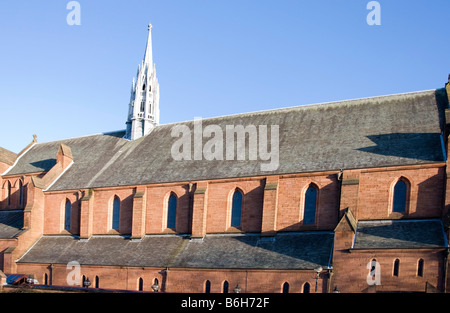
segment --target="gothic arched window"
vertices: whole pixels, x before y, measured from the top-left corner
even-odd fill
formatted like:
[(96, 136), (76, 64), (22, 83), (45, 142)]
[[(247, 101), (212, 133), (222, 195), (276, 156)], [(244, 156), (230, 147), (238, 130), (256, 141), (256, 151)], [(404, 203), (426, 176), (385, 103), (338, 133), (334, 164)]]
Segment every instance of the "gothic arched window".
[(139, 278), (138, 283), (138, 291), (143, 291), (143, 279), (141, 278)]
[(232, 201), (231, 218), (231, 226), (234, 227), (240, 227), (241, 225), (242, 205), (243, 199), (243, 195), (241, 191), (237, 189), (236, 189), (233, 195)]
[(314, 224), (315, 222), (315, 218), (317, 203), (317, 196), (318, 192), (317, 188), (313, 185), (311, 184), (308, 188), (305, 193), (304, 209), (303, 224), (307, 225), (310, 224)]
[(393, 204), (392, 211), (395, 212), (399, 212), (401, 213), (406, 212), (406, 206), (407, 198), (408, 186), (407, 182), (403, 179), (401, 179), (395, 184), (393, 194)]
[(7, 195), (6, 193), (7, 203), (9, 207), (11, 204), (11, 185), (9, 181), (6, 183)]
[(399, 275), (399, 269), (400, 261), (401, 260), (397, 259), (394, 261), (393, 276), (394, 276), (398, 277)]
[(120, 211), (120, 199), (116, 196), (114, 196), (112, 211), (112, 224), (111, 228), (118, 231), (119, 229)]
[(424, 264), (424, 260), (423, 259), (419, 259), (417, 269), (417, 276), (422, 277), (423, 277)]
[(310, 293), (310, 284), (307, 282), (306, 282), (303, 287), (303, 293)]
[(66, 199), (64, 211), (64, 228), (65, 230), (70, 231), (71, 225), (71, 203), (69, 199)]
[(223, 293), (228, 293), (229, 289), (229, 285), (228, 281), (224, 281), (223, 286)]
[(177, 196), (172, 193), (169, 198), (168, 200), (167, 219), (167, 228), (172, 228), (172, 229), (176, 227), (176, 221), (177, 201)]
[(210, 293), (211, 291), (211, 283), (208, 279), (205, 283), (205, 293)]
[(22, 180), (19, 180), (19, 205), (22, 206), (23, 206), (24, 202), (24, 188)]
[(289, 284), (290, 283), (286, 282), (283, 284), (283, 288), (282, 292), (285, 293), (289, 293)]

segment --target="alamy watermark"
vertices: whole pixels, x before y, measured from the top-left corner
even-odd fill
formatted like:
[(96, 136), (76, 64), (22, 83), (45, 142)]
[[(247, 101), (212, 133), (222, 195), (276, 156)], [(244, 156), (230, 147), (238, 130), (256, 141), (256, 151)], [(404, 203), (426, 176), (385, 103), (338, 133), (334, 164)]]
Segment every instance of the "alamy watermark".
[(66, 281), (68, 286), (80, 286), (81, 284), (81, 272), (80, 263), (76, 261), (72, 261), (67, 264), (66, 269), (71, 271), (67, 274)]
[[(367, 15), (366, 20), (367, 24), (371, 26), (377, 25), (377, 26), (381, 25), (381, 4), (377, 1), (371, 1), (367, 3), (366, 9), (371, 11)], [(81, 4), (77, 1), (69, 1), (66, 6), (66, 9), (71, 11), (67, 15), (66, 20), (68, 25), (72, 26), (75, 25), (81, 25)]]
[(381, 285), (381, 267), (379, 263), (375, 260), (373, 260), (368, 262), (366, 268), (370, 270), (366, 278), (366, 281), (369, 286), (376, 285)]
[(66, 20), (68, 25), (70, 26), (77, 25), (81, 25), (81, 6), (79, 2), (77, 1), (70, 1), (69, 3), (68, 1), (66, 8), (67, 10), (71, 10), (67, 15)]
[(381, 25), (381, 6), (379, 2), (377, 1), (371, 1), (366, 5), (367, 10), (371, 10), (368, 14), (366, 18), (366, 21), (369, 26), (372, 26), (377, 25), (377, 26)]
[[(210, 161), (215, 160), (247, 160), (259, 162), (261, 171), (274, 171), (278, 169), (279, 165), (279, 125), (270, 125), (270, 140), (269, 138), (268, 125), (226, 125), (224, 130), (220, 125), (213, 124), (203, 127), (203, 123), (201, 118), (196, 117), (194, 120), (193, 130), (186, 125), (177, 125), (172, 128), (171, 135), (174, 138), (178, 138), (173, 144), (171, 148), (171, 155), (174, 160), (206, 160)], [(204, 143), (203, 138), (210, 138)]]

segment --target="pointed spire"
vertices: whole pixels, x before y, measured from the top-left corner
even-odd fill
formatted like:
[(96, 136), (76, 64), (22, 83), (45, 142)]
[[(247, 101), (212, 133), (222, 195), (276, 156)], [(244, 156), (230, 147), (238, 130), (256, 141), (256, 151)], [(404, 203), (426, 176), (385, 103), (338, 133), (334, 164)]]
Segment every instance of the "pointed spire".
[(148, 38), (144, 58), (138, 66), (138, 70), (136, 76), (136, 80), (133, 79), (129, 108), (128, 118), (126, 124), (127, 126), (125, 138), (135, 140), (150, 133), (155, 126), (159, 124), (159, 85), (156, 76), (155, 67), (152, 56), (152, 38), (151, 33), (152, 25), (148, 24)]
[(150, 23), (148, 26), (148, 37), (145, 55), (144, 58), (144, 65), (147, 65), (148, 68), (151, 68), (153, 63), (152, 54), (152, 39), (151, 32), (152, 26)]

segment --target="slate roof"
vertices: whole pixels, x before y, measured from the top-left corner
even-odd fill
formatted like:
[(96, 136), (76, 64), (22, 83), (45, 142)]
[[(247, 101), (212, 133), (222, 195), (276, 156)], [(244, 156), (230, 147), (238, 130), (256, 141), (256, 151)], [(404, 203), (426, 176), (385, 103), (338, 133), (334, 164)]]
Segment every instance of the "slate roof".
[(93, 236), (87, 241), (81, 241), (70, 236), (44, 236), (17, 262), (22, 263), (54, 263), (65, 264), (71, 261), (77, 261), (83, 265), (108, 265), (148, 267), (244, 269), (314, 269), (319, 265), (325, 268), (330, 265), (334, 237), (333, 233), (328, 232), (281, 233), (270, 239), (262, 238), (257, 234), (245, 235), (208, 235), (202, 240), (191, 240), (187, 237), (172, 235), (161, 235), (145, 236), (142, 240), (137, 242), (118, 236)]
[(9, 165), (13, 165), (17, 157), (17, 154), (1, 147), (0, 148), (0, 161)]
[(25, 153), (19, 158), (15, 166), (5, 173), (5, 175), (13, 175), (30, 173), (45, 172), (49, 171), (56, 163), (56, 155), (60, 144), (64, 144), (70, 147), (74, 161), (73, 165), (57, 182), (62, 185), (69, 185), (76, 188), (82, 188), (89, 185), (99, 172), (120, 150), (128, 141), (122, 138), (125, 132), (116, 132), (114, 133), (93, 135), (43, 143), (39, 143), (34, 145)]
[(402, 249), (439, 248), (448, 247), (448, 243), (444, 231), (441, 219), (429, 219), (417, 220), (386, 220), (364, 221), (358, 221), (353, 248), (356, 249)]
[[(172, 129), (176, 126), (185, 125), (194, 133), (193, 121), (162, 125), (157, 126), (149, 135), (134, 141), (122, 140), (123, 133), (88, 136), (34, 145), (28, 152), (21, 156), (17, 163), (6, 175), (19, 174), (48, 170), (54, 163), (59, 144), (64, 143), (70, 147), (74, 158), (74, 164), (49, 190), (73, 190), (85, 188), (120, 186), (172, 182), (186, 182), (200, 180), (256, 176), (349, 169), (421, 164), (444, 161), (440, 136), (444, 121), (444, 110), (449, 104), (444, 89), (434, 90), (320, 104), (202, 119), (203, 129), (209, 125), (217, 125), (223, 130), (224, 160), (193, 160), (194, 141), (192, 135), (192, 160), (173, 160), (171, 152), (173, 145), (179, 139), (171, 136)], [(279, 165), (276, 170), (268, 172), (262, 170), (260, 165), (271, 161), (254, 160), (226, 160), (226, 125), (267, 125), (269, 134), (266, 138), (270, 139), (270, 125), (279, 125)], [(203, 144), (210, 140), (204, 137)]]
[(13, 238), (19, 233), (20, 233), (23, 226), (23, 220), (24, 214), (22, 210), (12, 210), (10, 211), (0, 211), (0, 239), (8, 239)]

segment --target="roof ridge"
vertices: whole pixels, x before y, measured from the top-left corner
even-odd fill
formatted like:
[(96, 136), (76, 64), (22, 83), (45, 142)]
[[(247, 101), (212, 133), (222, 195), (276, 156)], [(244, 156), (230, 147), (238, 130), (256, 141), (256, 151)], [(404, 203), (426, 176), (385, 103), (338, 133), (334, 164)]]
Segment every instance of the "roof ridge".
[[(89, 137), (102, 136), (108, 136), (111, 134), (122, 132), (126, 131), (124, 130), (116, 130), (118, 131), (113, 131), (98, 133), (91, 134), (78, 136), (76, 137), (71, 137), (60, 139), (52, 140), (41, 142), (37, 142), (35, 143), (36, 145), (53, 143), (65, 141), (70, 140), (85, 138)], [(124, 141), (128, 141), (128, 140), (118, 136), (115, 138), (126, 140)]]
[[(416, 91), (401, 93), (390, 94), (368, 97), (353, 98), (333, 101), (304, 104), (285, 107), (269, 109), (238, 113), (222, 115), (218, 116), (204, 118), (200, 117), (202, 121), (206, 120), (210, 120), (224, 118), (231, 118), (239, 116), (252, 115), (258, 114), (273, 113), (277, 113), (281, 111), (300, 110), (311, 108), (327, 106), (329, 105), (346, 104), (353, 102), (365, 100), (373, 100), (381, 98), (386, 98), (390, 97), (403, 96), (407, 95), (410, 96), (417, 94), (427, 93), (436, 91), (436, 89), (430, 89), (428, 90)], [(196, 117), (194, 119), (175, 122), (157, 125), (155, 129), (162, 127), (178, 124), (193, 122)]]

